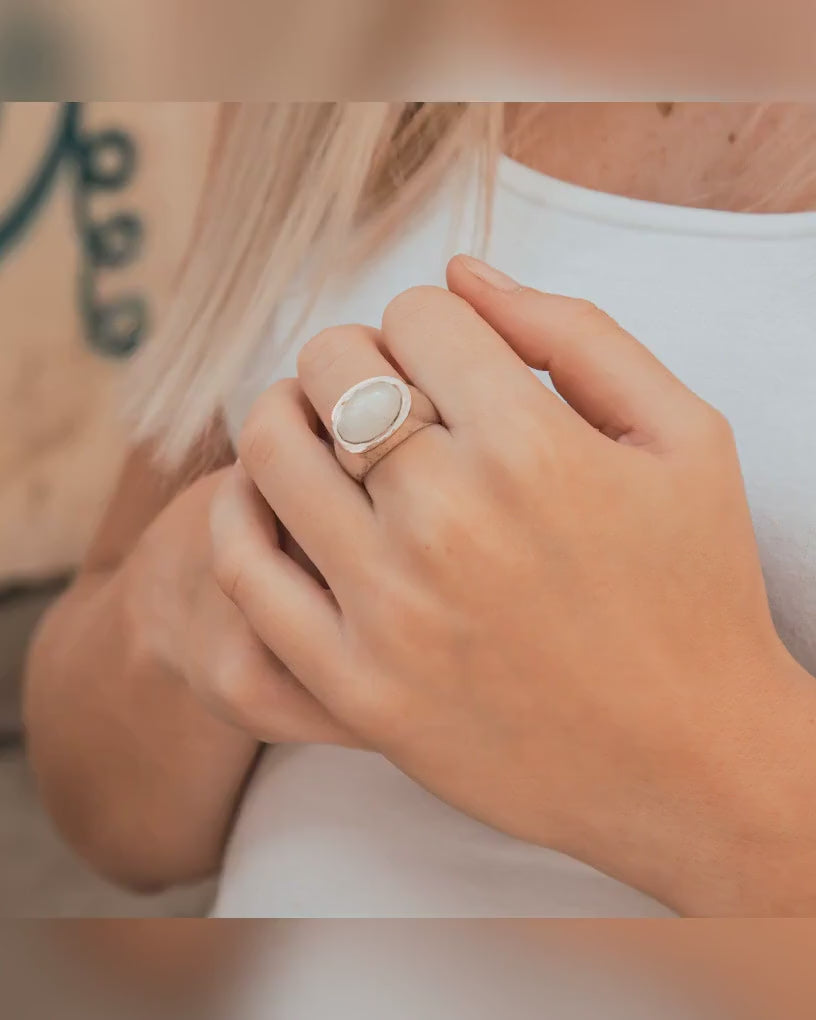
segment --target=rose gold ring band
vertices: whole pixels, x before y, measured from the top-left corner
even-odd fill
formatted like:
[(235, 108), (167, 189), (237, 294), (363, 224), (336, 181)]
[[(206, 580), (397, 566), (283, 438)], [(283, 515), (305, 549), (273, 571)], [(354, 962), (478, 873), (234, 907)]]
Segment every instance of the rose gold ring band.
[(336, 457), (343, 468), (354, 479), (361, 482), (375, 465), (414, 434), (428, 426), (440, 423), (440, 417), (432, 402), (420, 391), (396, 377), (380, 376), (363, 380), (345, 392), (337, 402), (332, 413), (332, 430)]

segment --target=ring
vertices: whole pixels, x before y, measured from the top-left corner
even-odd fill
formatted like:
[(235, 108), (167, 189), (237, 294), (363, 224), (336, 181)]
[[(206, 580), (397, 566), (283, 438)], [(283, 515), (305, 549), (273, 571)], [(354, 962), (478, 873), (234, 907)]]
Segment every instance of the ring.
[(363, 380), (348, 389), (339, 399), (332, 410), (331, 424), (337, 458), (346, 471), (358, 481), (362, 481), (368, 471), (388, 453), (418, 431), (432, 424), (440, 424), (440, 419), (435, 407), (426, 396), (397, 377), (379, 376)]

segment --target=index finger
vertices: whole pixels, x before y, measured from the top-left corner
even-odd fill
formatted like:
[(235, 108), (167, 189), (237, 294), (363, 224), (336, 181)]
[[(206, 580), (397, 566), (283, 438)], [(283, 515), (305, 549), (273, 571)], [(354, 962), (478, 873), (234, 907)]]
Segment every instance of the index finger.
[(470, 303), (481, 317), (493, 325), (528, 365), (548, 372), (556, 389), (572, 408), (596, 429), (611, 438), (643, 446), (683, 431), (691, 408), (699, 400), (656, 356), (603, 311), (586, 301), (520, 286), (513, 290), (493, 285), (483, 274), (489, 267), (462, 256), (454, 258), (448, 265), (449, 286)]

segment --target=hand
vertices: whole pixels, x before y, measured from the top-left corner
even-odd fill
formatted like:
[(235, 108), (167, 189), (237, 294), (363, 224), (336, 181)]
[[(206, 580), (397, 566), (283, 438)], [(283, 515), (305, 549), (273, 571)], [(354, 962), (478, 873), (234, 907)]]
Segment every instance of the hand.
[[(149, 634), (158, 658), (182, 677), (212, 713), (261, 741), (355, 744), (355, 740), (295, 678), (258, 637), (237, 606), (222, 592), (214, 577), (209, 523), (212, 495), (231, 472), (225, 468), (197, 481), (167, 507), (140, 541), (128, 569), (129, 611), (139, 618), (133, 632)], [(274, 522), (263, 532), (267, 555), (280, 555)]]
[[(809, 814), (810, 791), (794, 778), (810, 755), (812, 695), (772, 625), (733, 438), (727, 423), (612, 320), (587, 303), (484, 280), (458, 258), (449, 266), (449, 291), (424, 287), (404, 292), (387, 307), (380, 333), (357, 325), (326, 330), (307, 344), (299, 360), (299, 378), (274, 385), (255, 404), (239, 441), (240, 466), (221, 497), (214, 530), (217, 577), (262, 639), (334, 716), (440, 797), (510, 834), (562, 850), (687, 911), (741, 911), (753, 882), (755, 910), (776, 909), (789, 890), (762, 888), (764, 879), (816, 851), (797, 820)], [(388, 454), (366, 477), (365, 490), (350, 479), (318, 437), (317, 415), (327, 425), (333, 405), (348, 386), (367, 377), (394, 373), (395, 367), (434, 401), (445, 425), (427, 427)], [(268, 544), (270, 521), (248, 489), (245, 472), (324, 576), (334, 598)], [(523, 363), (548, 370), (563, 401), (542, 385)]]

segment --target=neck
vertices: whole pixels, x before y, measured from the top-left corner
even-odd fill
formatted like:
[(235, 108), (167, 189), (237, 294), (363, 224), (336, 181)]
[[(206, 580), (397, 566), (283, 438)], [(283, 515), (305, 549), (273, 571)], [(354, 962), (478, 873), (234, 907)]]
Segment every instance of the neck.
[(511, 157), (549, 175), (594, 189), (663, 203), (740, 211), (789, 212), (816, 208), (816, 104), (676, 103), (532, 103), (506, 105), (506, 150)]

